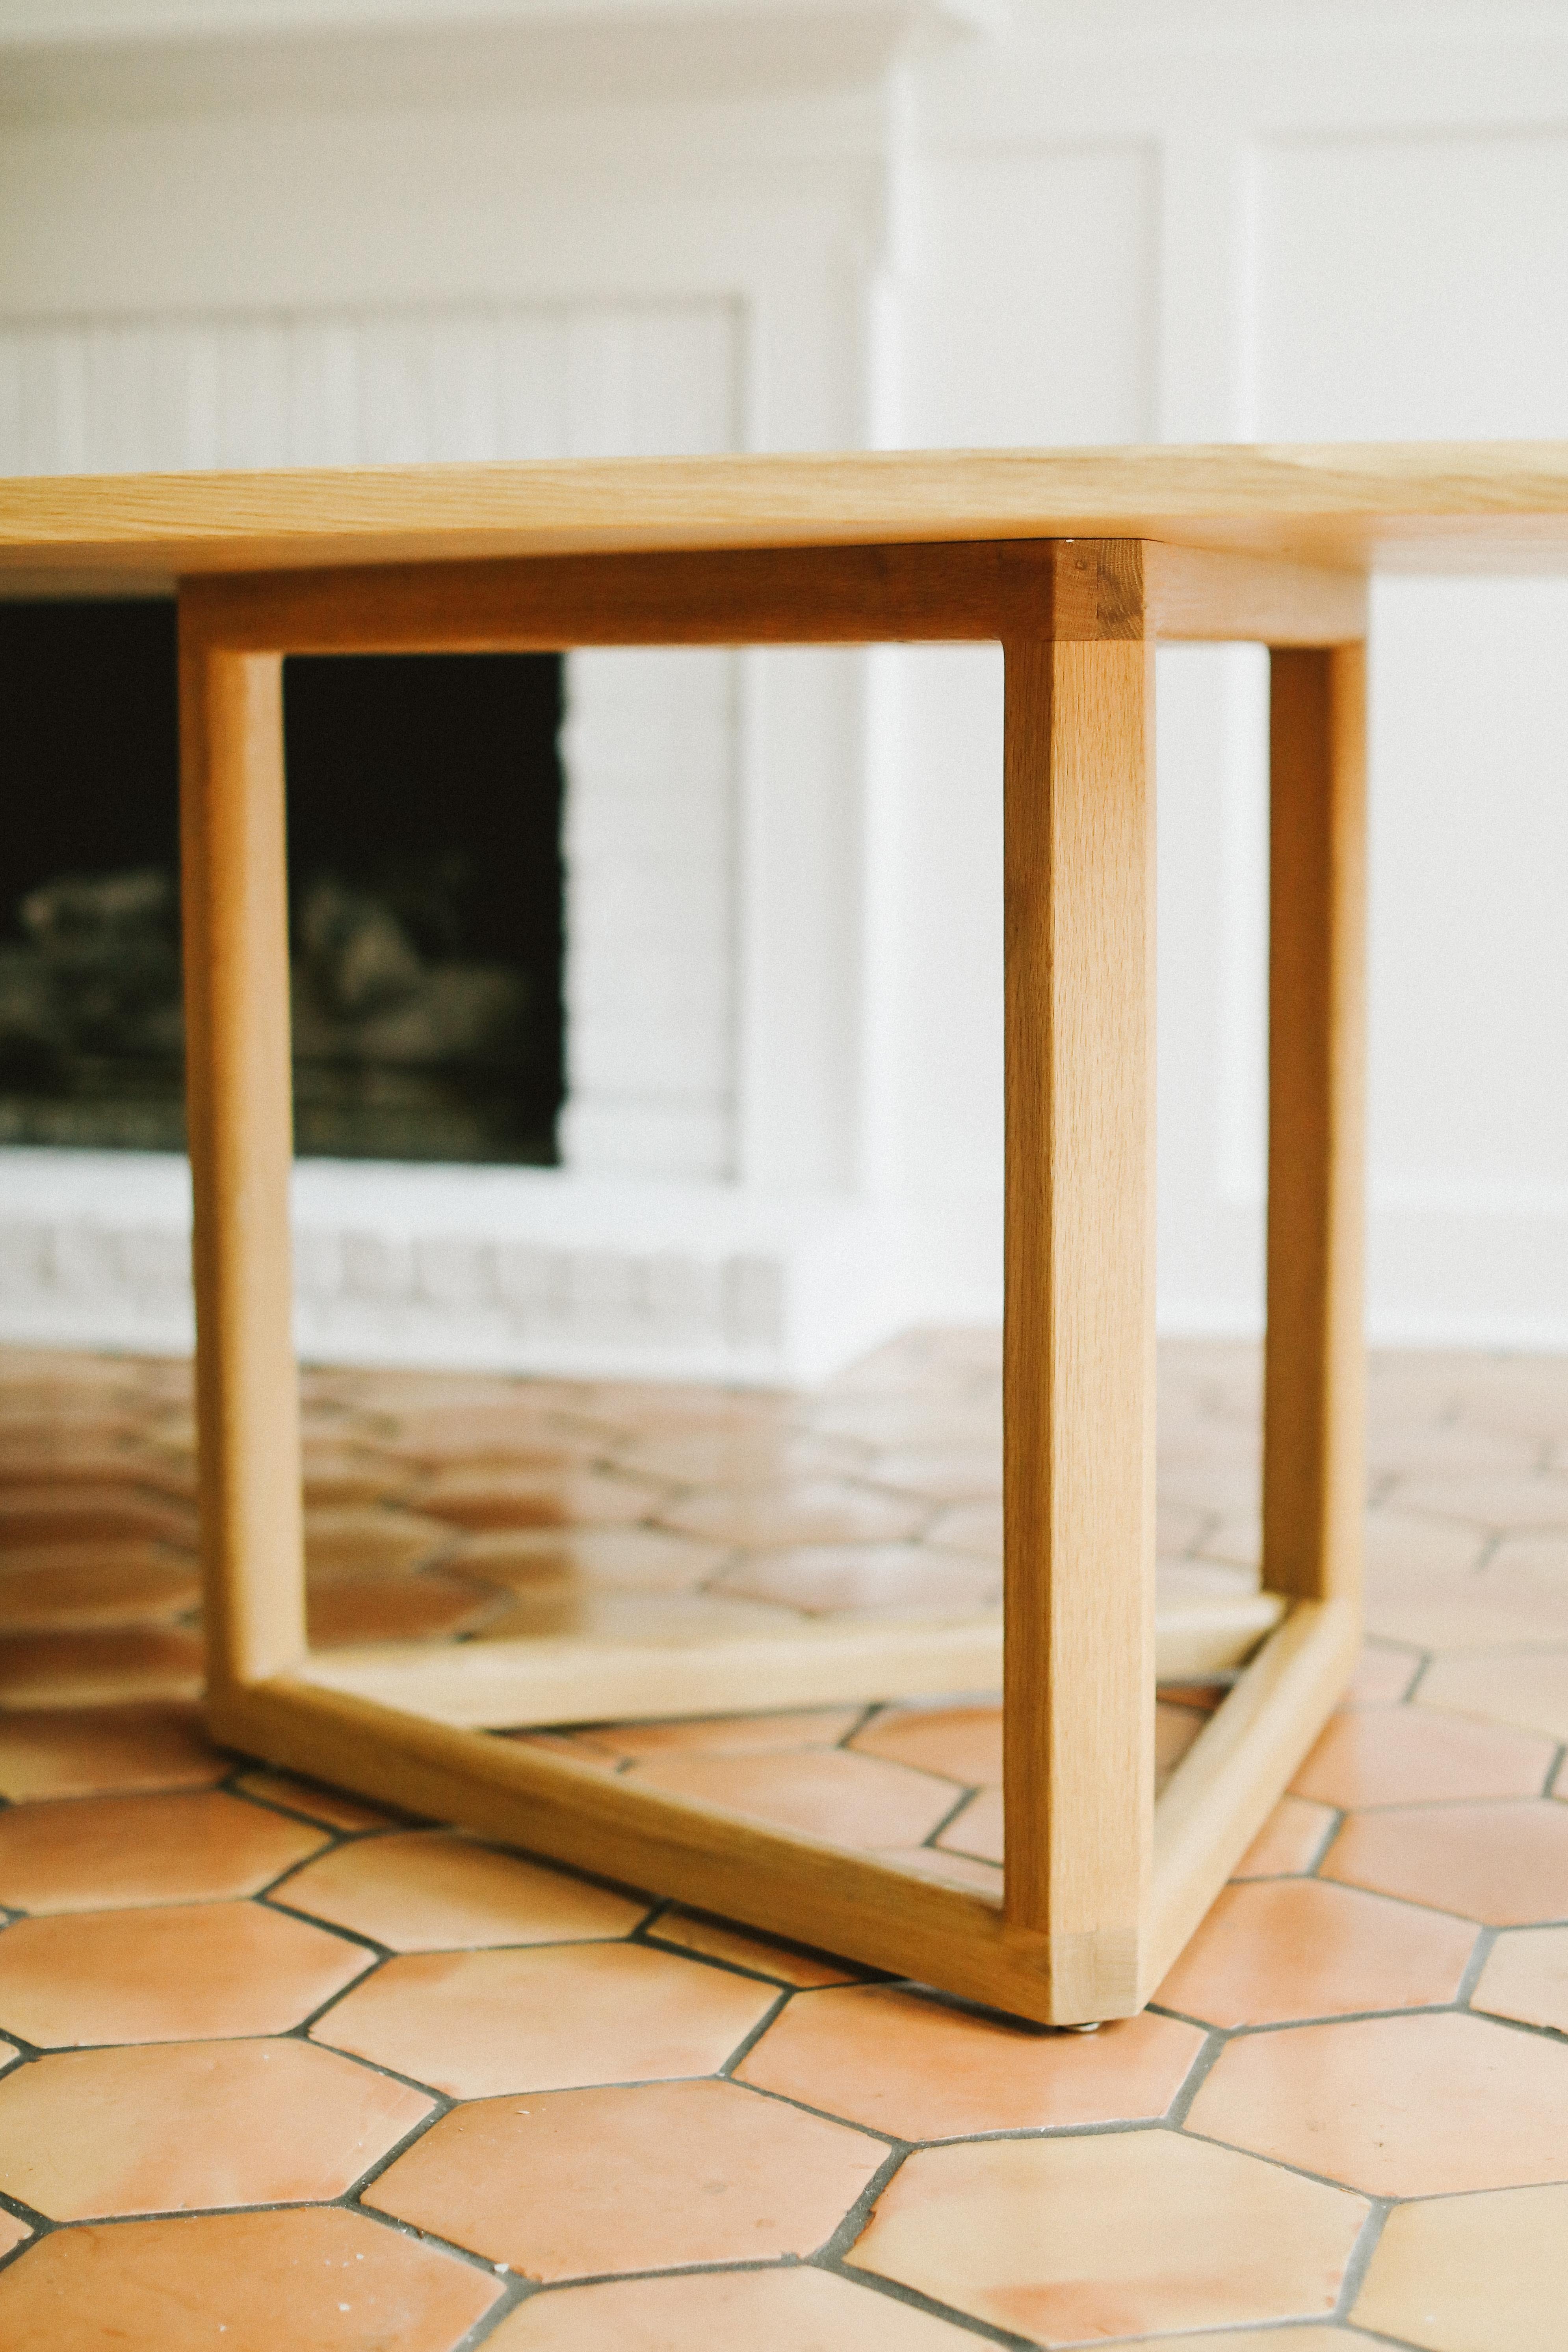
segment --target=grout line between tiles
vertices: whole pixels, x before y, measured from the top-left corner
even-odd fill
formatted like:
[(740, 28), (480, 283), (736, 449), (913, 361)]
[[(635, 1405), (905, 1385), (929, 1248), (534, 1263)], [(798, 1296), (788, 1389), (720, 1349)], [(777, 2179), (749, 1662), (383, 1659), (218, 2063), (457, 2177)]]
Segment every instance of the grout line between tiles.
[(1486, 1963), (1495, 1947), (1500, 1931), (1496, 1927), (1481, 1925), (1451, 2004), (1457, 2010), (1469, 2011), (1472, 1997)]
[[(1200, 2090), (1211, 2073), (1229, 2038), (1222, 2029), (1204, 2028), (1205, 2038), (1165, 2112), (1164, 2120), (1174, 2128), (1184, 2129), (1188, 2114)], [(1163, 2011), (1159, 2014), (1175, 2017), (1177, 2012)], [(1183, 2020), (1196, 2024), (1196, 2021)]]
[(841, 2260), (815, 2262), (809, 2265), (884, 2295), (887, 2299), (957, 2326), (983, 2341), (1006, 2348), (1005, 2352), (1039, 2352), (1039, 2339), (1023, 2336), (996, 2326), (972, 2313), (937, 2300), (907, 2284), (864, 2266), (852, 2264)]
[(1374, 2197), (1348, 2258), (1334, 2306), (1334, 2316), (1342, 2322), (1348, 2322), (1363, 2283), (1390, 2212), (1397, 2200)]
[(786, 1987), (781, 1989), (762, 2017), (732, 2050), (715, 2072), (721, 2080), (731, 2079), (735, 2070), (780, 2016), (794, 1996), (794, 1988)]

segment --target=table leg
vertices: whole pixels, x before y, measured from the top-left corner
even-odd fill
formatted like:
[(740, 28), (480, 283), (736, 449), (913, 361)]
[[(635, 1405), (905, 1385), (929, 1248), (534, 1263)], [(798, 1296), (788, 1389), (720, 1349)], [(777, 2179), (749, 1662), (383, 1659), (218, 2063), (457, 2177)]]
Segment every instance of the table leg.
[(1149, 737), (1152, 716), (1152, 649), (1141, 637), (1008, 645), (1005, 689), (1006, 1228), (1005, 1378), (1005, 1904), (1009, 1927), (1043, 1938), (1057, 2022), (1122, 2015), (1140, 2004), (1150, 1866), (1153, 1767), (1152, 1256), (1152, 891)]
[(1263, 1493), (1263, 1582), (1268, 1589), (1305, 1600), (1358, 1599), (1364, 1480), (1362, 1272), (1363, 1216), (1364, 646), (1272, 651), (1268, 1284)]
[(291, 1105), (280, 657), (213, 649), (187, 611), (181, 613), (182, 827), (189, 1139), (194, 1197), (201, 1528), (210, 1688), (216, 1694), (293, 1665), (304, 1653), (300, 1472), (289, 1227)]

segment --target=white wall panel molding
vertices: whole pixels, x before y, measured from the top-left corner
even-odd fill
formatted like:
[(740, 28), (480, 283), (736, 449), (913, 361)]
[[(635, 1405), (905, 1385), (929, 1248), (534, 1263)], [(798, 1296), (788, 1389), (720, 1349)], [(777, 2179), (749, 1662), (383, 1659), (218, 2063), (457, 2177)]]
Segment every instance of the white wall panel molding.
[[(914, 270), (904, 440), (1314, 438), (1563, 433), (1568, 344), (1568, 15), (1559, 7), (1362, 5), (1277, 8), (1135, 0), (1105, 26), (1064, 5), (1022, 8), (1005, 67), (979, 49), (913, 78), (927, 201), (937, 215)], [(1568, 635), (1568, 591), (1431, 583), (1379, 596), (1373, 733), (1372, 1328), (1383, 1338), (1568, 1344), (1568, 1292), (1542, 1267), (1568, 1265), (1568, 1115), (1554, 1075), (1568, 1059), (1568, 977), (1551, 898), (1567, 866), (1561, 647)], [(1160, 1299), (1172, 1328), (1255, 1328), (1261, 1310), (1267, 834), (1263, 687), (1257, 657), (1195, 650), (1161, 658)], [(958, 965), (967, 947), (968, 1035), (987, 1035), (998, 1016), (1000, 987), (980, 947), (995, 913), (993, 881), (953, 853), (955, 768), (985, 739), (977, 698), (953, 736), (936, 727), (920, 683), (912, 684), (920, 815), (903, 883), (922, 939), (942, 921), (921, 869), (943, 873), (955, 949), (913, 992), (929, 1018), (905, 1058), (906, 1153), (949, 1184), (966, 1153), (978, 1232), (1000, 1118), (921, 992), (959, 1002)], [(1050, 215), (1104, 299), (1100, 316), (1042, 265), (1038, 218), (1069, 157), (1138, 146), (1154, 157), (1155, 274), (1116, 224), (1057, 201)], [(1092, 361), (1119, 303), (1137, 308), (1153, 360), (1148, 424), (1126, 421), (1126, 365), (1101, 379)], [(1080, 418), (1047, 400), (1053, 357), (1029, 364), (1048, 320), (1058, 347), (1086, 350)], [(1008, 371), (970, 320), (1004, 319), (1024, 364)], [(1026, 430), (1027, 383), (1042, 425)]]
[(923, 140), (931, 149), (1182, 132), (1200, 138), (1380, 126), (1392, 130), (1491, 124), (1506, 128), (1561, 121), (1568, 27), (1560, 5), (1510, 6), (1475, 0), (1449, 7), (1383, 0), (1258, 8), (1254, 0), (1208, 10), (1180, 0), (1124, 6), (1098, 19), (1080, 7), (1024, 0), (1003, 59), (981, 44), (915, 68)]

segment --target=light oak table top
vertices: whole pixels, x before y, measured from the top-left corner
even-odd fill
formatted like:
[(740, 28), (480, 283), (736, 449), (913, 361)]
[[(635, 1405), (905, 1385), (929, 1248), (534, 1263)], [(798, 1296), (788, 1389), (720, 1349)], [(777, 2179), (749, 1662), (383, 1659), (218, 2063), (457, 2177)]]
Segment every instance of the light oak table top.
[(1568, 442), (1169, 446), (657, 459), (0, 480), (0, 594), (156, 593), (184, 574), (561, 553), (1079, 537), (1131, 538), (1276, 556), (1357, 572), (1568, 572)]

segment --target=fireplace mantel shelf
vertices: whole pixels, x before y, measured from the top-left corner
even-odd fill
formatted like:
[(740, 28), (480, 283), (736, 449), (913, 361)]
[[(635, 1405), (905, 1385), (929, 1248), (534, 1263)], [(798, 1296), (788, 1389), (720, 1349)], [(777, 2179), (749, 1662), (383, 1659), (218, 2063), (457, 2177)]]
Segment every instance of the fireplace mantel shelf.
[(0, 0), (0, 53), (6, 66), (0, 115), (12, 119), (304, 105), (312, 109), (384, 104), (513, 105), (726, 101), (873, 89), (911, 48), (976, 36), (1002, 21), (1007, 0)]

